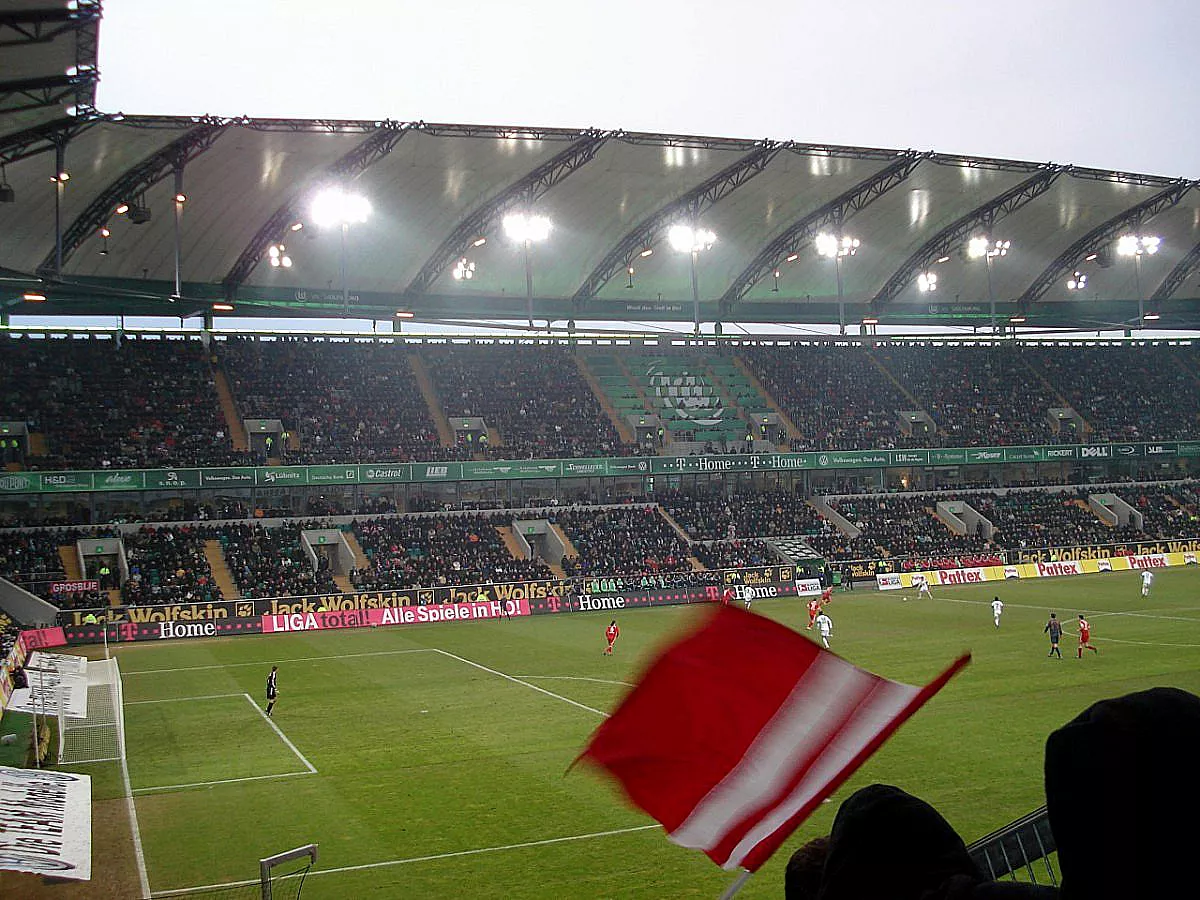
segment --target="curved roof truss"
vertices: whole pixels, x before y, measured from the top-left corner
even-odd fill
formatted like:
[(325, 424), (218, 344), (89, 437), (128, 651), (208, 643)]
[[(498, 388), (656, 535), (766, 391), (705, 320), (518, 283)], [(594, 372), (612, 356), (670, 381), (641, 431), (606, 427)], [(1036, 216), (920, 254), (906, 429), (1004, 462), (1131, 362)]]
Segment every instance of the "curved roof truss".
[(555, 185), (592, 160), (603, 144), (616, 133), (592, 131), (492, 197), (462, 219), (429, 257), (405, 290), (406, 294), (418, 295), (427, 292), (450, 264), (461, 255), (470, 244), (489, 229), (498, 218), (516, 208), (530, 205)]
[(797, 253), (825, 227), (840, 226), (846, 217), (861, 210), (888, 191), (906, 180), (916, 167), (931, 154), (906, 151), (896, 161), (795, 222), (770, 242), (734, 280), (720, 300), (725, 307), (741, 300), (760, 279), (776, 269), (780, 263)]
[(60, 272), (59, 267), (83, 242), (107, 222), (115, 209), (121, 202), (129, 202), (172, 173), (182, 171), (186, 164), (207, 150), (225, 131), (219, 124), (207, 123), (191, 129), (183, 135), (122, 174), (103, 191), (98, 194), (62, 234), (60, 259), (56, 249), (46, 257), (39, 268), (39, 272)]
[(663, 228), (679, 218), (694, 220), (730, 193), (764, 170), (775, 156), (789, 145), (764, 140), (751, 152), (715, 174), (700, 184), (656, 211), (626, 234), (616, 246), (612, 247), (572, 297), (576, 304), (585, 302), (596, 294), (610, 278), (627, 267), (630, 258), (651, 243)]
[(1136, 227), (1164, 210), (1176, 205), (1197, 183), (1184, 179), (1175, 179), (1163, 190), (1104, 222), (1081, 237), (1056, 258), (1035, 280), (1018, 299), (1022, 307), (1038, 302), (1055, 282), (1071, 271), (1084, 257), (1111, 242), (1119, 233), (1132, 226)]
[(0, 164), (9, 165), (36, 155), (53, 150), (60, 144), (65, 144), (82, 131), (102, 120), (97, 118), (79, 117), (64, 117), (29, 128), (0, 138)]
[(903, 292), (917, 274), (967, 240), (977, 228), (990, 229), (996, 222), (1019, 209), (1047, 191), (1067, 168), (1048, 164), (1042, 170), (956, 220), (937, 233), (913, 253), (889, 279), (871, 301), (872, 307), (887, 303)]
[(1197, 243), (1173, 268), (1151, 296), (1151, 300), (1157, 302), (1169, 299), (1182, 285), (1186, 279), (1200, 268), (1200, 243)]
[[(247, 279), (262, 259), (269, 246), (282, 240), (292, 225), (302, 217), (299, 208), (314, 180), (310, 178), (301, 188), (293, 193), (257, 231), (243, 250), (222, 282), (226, 295), (231, 297), (236, 293), (237, 287)], [(388, 155), (411, 128), (394, 122), (385, 122), (367, 138), (346, 154), (328, 166), (317, 180), (336, 180), (356, 177), (375, 162)]]

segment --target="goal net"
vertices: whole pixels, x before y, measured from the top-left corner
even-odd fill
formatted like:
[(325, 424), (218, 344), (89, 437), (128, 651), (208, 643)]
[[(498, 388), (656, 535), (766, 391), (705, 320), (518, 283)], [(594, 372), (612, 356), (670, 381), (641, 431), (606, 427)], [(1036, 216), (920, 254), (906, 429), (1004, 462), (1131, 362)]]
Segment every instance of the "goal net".
[(60, 706), (58, 718), (59, 737), (58, 764), (72, 764), (117, 761), (125, 758), (125, 743), (121, 677), (116, 658), (90, 661), (87, 668), (88, 694), (87, 717), (80, 719), (68, 717)]

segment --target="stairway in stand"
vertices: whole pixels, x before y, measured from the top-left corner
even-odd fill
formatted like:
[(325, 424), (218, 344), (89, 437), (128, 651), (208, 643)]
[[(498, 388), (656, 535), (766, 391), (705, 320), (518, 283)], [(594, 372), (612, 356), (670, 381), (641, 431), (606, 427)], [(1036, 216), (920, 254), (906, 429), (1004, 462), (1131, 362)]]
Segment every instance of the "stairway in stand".
[(351, 593), (355, 590), (348, 577), (344, 575), (333, 574), (332, 579), (342, 593)]
[(84, 575), (80, 568), (76, 544), (59, 545), (58, 552), (62, 562), (67, 581), (79, 581), (84, 580)]
[(221, 408), (231, 440), (233, 449), (237, 451), (248, 451), (248, 438), (227, 378), (223, 371), (219, 367), (213, 366), (212, 372)]
[(441, 444), (445, 447), (451, 447), (455, 445), (455, 438), (446, 414), (441, 406), (427, 366), (421, 356), (415, 352), (409, 354), (408, 359), (417, 385), (434, 421)]
[[(738, 355), (734, 355), (733, 360), (738, 369), (746, 376), (751, 386), (758, 391), (771, 409), (778, 414), (789, 439), (797, 439), (801, 438), (800, 432), (788, 415), (764, 387), (748, 364)], [(788, 449), (789, 445), (785, 444), (776, 446), (784, 450)]]
[(603, 391), (595, 376), (590, 372), (583, 357), (577, 354), (574, 358), (578, 370), (590, 389), (597, 401), (616, 430), (622, 442), (631, 444), (635, 442), (636, 438), (632, 428), (628, 423), (623, 421), (610, 401)]
[(354, 555), (354, 568), (361, 569), (367, 569), (369, 562), (356, 537), (352, 530), (346, 529), (342, 533), (345, 540)]
[(205, 540), (204, 553), (215, 582), (223, 600), (236, 600), (241, 596), (225, 558), (220, 540)]

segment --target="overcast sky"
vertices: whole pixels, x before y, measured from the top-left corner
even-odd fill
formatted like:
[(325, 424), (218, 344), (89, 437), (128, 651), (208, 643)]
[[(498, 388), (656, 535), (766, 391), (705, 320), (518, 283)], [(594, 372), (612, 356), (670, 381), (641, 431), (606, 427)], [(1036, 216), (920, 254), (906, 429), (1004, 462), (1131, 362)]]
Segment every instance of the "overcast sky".
[(1004, 3), (969, 3), (964, 0), (790, 0), (604, 0), (435, 0), (106, 0), (100, 47), (100, 109), (140, 113), (418, 120), (441, 122), (606, 128), (938, 150), (1200, 178), (1200, 52), (1200, 0), (1010, 0)]

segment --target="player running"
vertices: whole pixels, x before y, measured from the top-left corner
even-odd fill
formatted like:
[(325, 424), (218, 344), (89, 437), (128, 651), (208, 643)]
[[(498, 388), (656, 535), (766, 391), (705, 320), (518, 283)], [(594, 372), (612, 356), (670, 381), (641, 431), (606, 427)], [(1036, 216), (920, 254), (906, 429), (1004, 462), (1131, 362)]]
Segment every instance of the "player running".
[(932, 597), (928, 581), (923, 579), (919, 582), (918, 589), (918, 599), (924, 598), (928, 599), (932, 599)]
[(1079, 645), (1077, 651), (1077, 658), (1082, 659), (1084, 648), (1089, 649), (1098, 654), (1098, 649), (1090, 643), (1090, 626), (1083, 614), (1079, 614), (1078, 619), (1079, 637)]
[(1044, 634), (1049, 634), (1051, 645), (1048, 657), (1053, 656), (1062, 659), (1059, 643), (1061, 638), (1062, 630), (1061, 622), (1057, 621), (1056, 614), (1052, 612), (1049, 619), (1044, 628)]
[(1000, 626), (1000, 620), (1003, 610), (1004, 604), (996, 595), (991, 603), (994, 621), (994, 625), (997, 630)]
[(620, 630), (617, 625), (616, 620), (612, 620), (610, 624), (606, 629), (605, 634), (607, 645), (603, 655), (613, 655), (614, 645), (620, 634)]
[(1148, 570), (1143, 570), (1141, 574), (1142, 583), (1141, 590), (1141, 596), (1145, 598), (1150, 596), (1151, 587), (1154, 580), (1154, 573)]
[(830, 601), (832, 593), (832, 587), (824, 590), (819, 597), (810, 598), (807, 605), (810, 620), (806, 630), (812, 630), (821, 611), (824, 604)]
[(734, 599), (734, 593), (731, 587), (727, 587), (722, 591), (721, 598), (721, 603), (725, 606), (730, 606)]
[(816, 622), (821, 638), (823, 645), (826, 649), (830, 648), (829, 639), (832, 633), (832, 622), (830, 618), (823, 610), (820, 615), (816, 618)]

